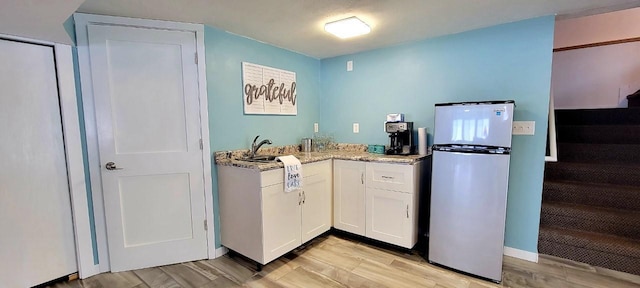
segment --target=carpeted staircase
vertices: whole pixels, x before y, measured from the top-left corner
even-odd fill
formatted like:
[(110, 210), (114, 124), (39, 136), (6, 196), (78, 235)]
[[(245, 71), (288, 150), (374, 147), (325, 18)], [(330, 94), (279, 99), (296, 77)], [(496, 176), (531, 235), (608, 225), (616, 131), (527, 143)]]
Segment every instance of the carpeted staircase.
[(621, 109), (556, 110), (556, 116), (558, 151), (558, 162), (546, 164), (538, 253), (556, 256), (624, 272), (640, 275), (640, 108), (619, 108)]

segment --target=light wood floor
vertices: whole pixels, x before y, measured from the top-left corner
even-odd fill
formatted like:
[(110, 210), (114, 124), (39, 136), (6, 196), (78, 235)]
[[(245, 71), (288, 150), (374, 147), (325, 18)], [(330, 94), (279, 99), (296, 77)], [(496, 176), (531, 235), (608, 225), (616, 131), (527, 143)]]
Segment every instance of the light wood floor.
[(231, 258), (224, 256), (214, 260), (205, 260), (125, 272), (100, 274), (87, 279), (57, 284), (52, 287), (115, 287), (119, 288), (166, 287), (321, 287), (466, 287), (473, 288), (494, 287), (640, 287), (640, 276), (631, 275), (549, 256), (540, 256), (539, 263), (533, 263), (505, 256), (504, 264), (503, 281), (500, 285), (452, 272), (448, 270), (428, 264), (424, 259), (415, 253), (408, 253), (382, 248), (339, 236), (330, 235), (319, 237), (306, 246), (284, 256), (265, 266), (261, 272), (256, 272), (254, 263), (238, 257)]

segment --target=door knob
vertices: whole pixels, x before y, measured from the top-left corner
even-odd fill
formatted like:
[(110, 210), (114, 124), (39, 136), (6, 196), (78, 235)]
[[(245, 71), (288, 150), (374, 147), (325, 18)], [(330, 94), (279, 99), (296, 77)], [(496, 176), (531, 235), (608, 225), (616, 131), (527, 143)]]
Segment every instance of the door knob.
[(124, 168), (117, 168), (115, 163), (113, 162), (108, 162), (107, 164), (106, 162), (105, 168), (108, 170), (121, 170)]

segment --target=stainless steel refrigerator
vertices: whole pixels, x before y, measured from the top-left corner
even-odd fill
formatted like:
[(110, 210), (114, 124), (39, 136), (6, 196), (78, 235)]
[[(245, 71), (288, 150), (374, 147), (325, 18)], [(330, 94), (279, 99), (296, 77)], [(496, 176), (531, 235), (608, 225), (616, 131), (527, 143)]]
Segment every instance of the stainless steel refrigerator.
[(435, 119), (431, 197), (429, 245), (428, 254), (429, 262), (438, 264), (485, 278), (497, 282), (501, 282), (506, 210), (514, 101), (492, 101), (486, 102), (447, 103), (435, 105)]

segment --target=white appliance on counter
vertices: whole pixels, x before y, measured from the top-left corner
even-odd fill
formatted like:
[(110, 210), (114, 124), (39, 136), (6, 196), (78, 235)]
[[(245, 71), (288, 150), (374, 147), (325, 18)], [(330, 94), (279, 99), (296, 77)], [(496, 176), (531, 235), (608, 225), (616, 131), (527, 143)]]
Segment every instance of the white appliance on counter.
[(499, 283), (501, 281), (506, 210), (514, 101), (448, 103), (435, 105), (435, 126), (434, 135), (429, 245), (428, 261), (485, 278)]

